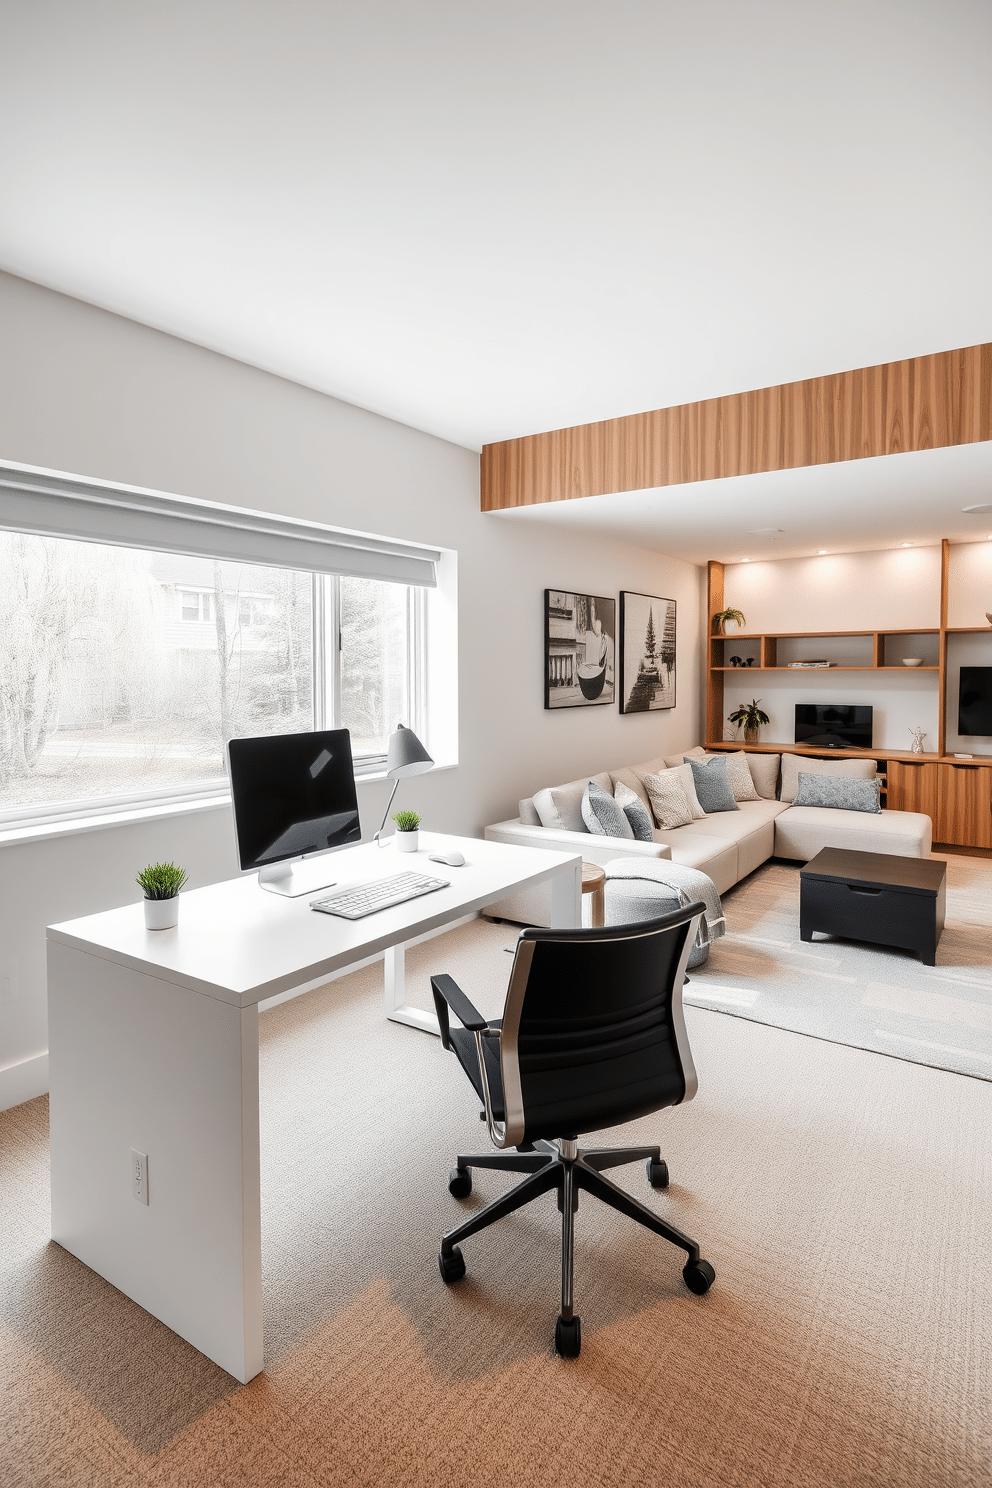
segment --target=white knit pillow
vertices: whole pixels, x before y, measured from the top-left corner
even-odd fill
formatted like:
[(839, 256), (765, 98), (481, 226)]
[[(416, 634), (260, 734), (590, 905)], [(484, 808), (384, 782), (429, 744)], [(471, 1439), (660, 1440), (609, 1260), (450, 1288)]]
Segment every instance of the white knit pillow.
[(643, 779), (659, 830), (670, 830), (689, 824), (693, 818), (684, 788), (676, 770), (668, 770), (656, 775), (647, 774)]
[(687, 762), (675, 767), (671, 771), (681, 782), (686, 795), (692, 818), (696, 820), (705, 819), (706, 814), (699, 802), (691, 767)]
[(736, 801), (759, 801), (761, 797), (756, 789), (747, 760), (747, 755), (743, 750), (731, 753), (721, 752), (721, 757), (726, 761), (728, 778)]

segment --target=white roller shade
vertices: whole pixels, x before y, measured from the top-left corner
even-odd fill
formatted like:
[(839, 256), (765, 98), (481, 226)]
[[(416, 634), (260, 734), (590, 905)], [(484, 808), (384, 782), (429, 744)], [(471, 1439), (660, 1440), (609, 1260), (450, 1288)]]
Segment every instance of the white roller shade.
[(308, 571), (377, 579), (427, 587), (436, 587), (437, 549), (142, 489), (110, 484), (11, 463), (0, 463), (0, 528), (26, 533)]

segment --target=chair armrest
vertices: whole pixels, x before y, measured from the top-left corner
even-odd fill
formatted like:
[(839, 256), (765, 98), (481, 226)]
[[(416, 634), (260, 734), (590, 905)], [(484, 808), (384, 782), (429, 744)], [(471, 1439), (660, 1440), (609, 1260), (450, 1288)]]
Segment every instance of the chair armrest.
[(446, 973), (431, 977), (431, 984), (440, 1031), (442, 1046), (446, 1050), (450, 1048), (449, 1028), (449, 1009), (454, 1012), (459, 1021), (466, 1029), (475, 1033), (482, 1033), (488, 1030), (488, 1024), (451, 976)]

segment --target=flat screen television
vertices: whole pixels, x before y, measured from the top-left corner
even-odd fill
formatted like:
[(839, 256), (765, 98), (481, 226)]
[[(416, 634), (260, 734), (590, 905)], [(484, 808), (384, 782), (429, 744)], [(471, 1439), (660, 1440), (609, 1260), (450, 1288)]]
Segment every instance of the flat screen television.
[(958, 734), (962, 736), (992, 736), (992, 667), (967, 666), (960, 669), (958, 724)]
[(332, 885), (334, 878), (325, 861), (299, 863), (306, 855), (323, 854), (361, 840), (361, 831), (349, 730), (332, 730), (232, 739), (227, 746), (237, 846), (242, 872), (258, 869), (260, 886), (291, 898)]
[(872, 709), (870, 705), (795, 704), (795, 743), (818, 748), (872, 748)]

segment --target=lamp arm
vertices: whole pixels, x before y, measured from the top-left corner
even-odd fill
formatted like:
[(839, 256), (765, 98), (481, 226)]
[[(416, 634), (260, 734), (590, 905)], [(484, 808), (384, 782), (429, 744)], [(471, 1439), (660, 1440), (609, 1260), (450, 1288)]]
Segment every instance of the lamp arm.
[(373, 841), (378, 843), (386, 824), (391, 806), (400, 782), (398, 778), (393, 782), (393, 787), (381, 822), (380, 827), (374, 835)]

